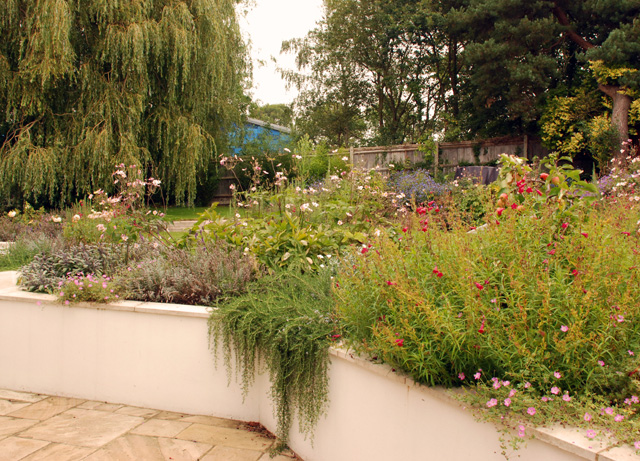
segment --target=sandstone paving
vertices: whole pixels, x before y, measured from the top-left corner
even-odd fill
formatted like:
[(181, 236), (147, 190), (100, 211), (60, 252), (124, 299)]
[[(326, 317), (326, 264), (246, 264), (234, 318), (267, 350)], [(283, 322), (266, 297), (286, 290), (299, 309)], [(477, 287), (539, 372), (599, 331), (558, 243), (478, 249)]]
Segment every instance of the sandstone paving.
[(242, 430), (195, 423), (180, 433), (177, 438), (185, 440), (190, 440), (215, 445), (219, 445), (263, 451), (267, 450), (272, 445), (273, 440), (258, 433), (254, 432), (249, 432)]
[(28, 419), (45, 420), (74, 407), (84, 402), (84, 400), (61, 397), (50, 397), (36, 403), (7, 414), (9, 416)]
[(0, 389), (0, 461), (127, 461), (132, 460), (157, 461), (217, 461), (290, 461), (297, 458), (291, 451), (271, 459), (268, 452), (275, 440), (265, 431), (255, 424), (203, 415), (195, 415), (135, 407), (116, 403), (59, 397)]
[(144, 422), (144, 418), (100, 411), (75, 408), (55, 416), (48, 420), (34, 426), (21, 434), (22, 437), (32, 438), (89, 447), (99, 447), (111, 441)]
[(48, 445), (23, 459), (20, 461), (49, 461), (53, 460), (58, 461), (79, 461), (84, 460), (87, 456), (95, 451), (95, 448), (81, 447), (66, 444), (50, 443)]
[(0, 441), (0, 449), (1, 459), (4, 461), (16, 461), (20, 460), (34, 452), (49, 444), (45, 441), (25, 439), (11, 436)]

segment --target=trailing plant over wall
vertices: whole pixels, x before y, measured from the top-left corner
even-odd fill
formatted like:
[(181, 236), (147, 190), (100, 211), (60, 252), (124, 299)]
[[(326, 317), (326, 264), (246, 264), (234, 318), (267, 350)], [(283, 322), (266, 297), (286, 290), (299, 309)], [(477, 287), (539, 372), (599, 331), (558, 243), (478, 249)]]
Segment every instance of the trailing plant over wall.
[(300, 431), (309, 435), (326, 408), (328, 385), (328, 349), (332, 340), (337, 338), (331, 291), (331, 279), (327, 270), (315, 275), (286, 271), (262, 278), (252, 284), (246, 294), (217, 305), (210, 316), (209, 333), (215, 351), (221, 345), (224, 351), (224, 358), (230, 377), (233, 364), (241, 380), (244, 393), (248, 392), (262, 361), (265, 365), (272, 383), (271, 393), (274, 404), (277, 422), (276, 436), (280, 439), (279, 449), (286, 445), (294, 411), (298, 414)]

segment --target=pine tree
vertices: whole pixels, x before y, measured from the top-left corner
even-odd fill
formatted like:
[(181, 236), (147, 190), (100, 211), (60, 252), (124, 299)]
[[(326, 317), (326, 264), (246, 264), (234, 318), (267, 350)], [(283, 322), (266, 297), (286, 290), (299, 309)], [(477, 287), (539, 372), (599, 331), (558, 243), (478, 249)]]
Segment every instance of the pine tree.
[(237, 25), (234, 0), (3, 0), (0, 8), (0, 198), (24, 199), (59, 205), (100, 188), (110, 190), (114, 166), (121, 163), (138, 165), (142, 172), (161, 179), (165, 190), (179, 203), (193, 203), (198, 182), (215, 157), (216, 150), (225, 141), (224, 129), (239, 119), (248, 59)]

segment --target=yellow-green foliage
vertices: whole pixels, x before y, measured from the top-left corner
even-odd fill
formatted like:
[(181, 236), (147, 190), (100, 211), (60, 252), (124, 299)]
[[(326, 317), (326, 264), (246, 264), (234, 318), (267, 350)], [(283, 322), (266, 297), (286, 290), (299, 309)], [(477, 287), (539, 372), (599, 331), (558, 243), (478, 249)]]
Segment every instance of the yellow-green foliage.
[(3, 0), (0, 5), (0, 120), (0, 196), (61, 203), (99, 189), (110, 190), (112, 166), (120, 163), (142, 165), (146, 173), (162, 179), (167, 191), (179, 202), (193, 202), (199, 175), (205, 173), (223, 137), (223, 128), (239, 118), (244, 79), (247, 75), (247, 57), (236, 20), (234, 0), (73, 0)]
[(607, 113), (600, 94), (596, 92), (589, 92), (582, 90), (576, 96), (568, 97), (556, 97), (552, 99), (541, 119), (541, 130), (543, 142), (550, 148), (561, 153), (572, 157), (580, 153), (589, 153), (602, 168), (609, 159), (617, 142), (617, 134), (611, 123), (610, 117)]

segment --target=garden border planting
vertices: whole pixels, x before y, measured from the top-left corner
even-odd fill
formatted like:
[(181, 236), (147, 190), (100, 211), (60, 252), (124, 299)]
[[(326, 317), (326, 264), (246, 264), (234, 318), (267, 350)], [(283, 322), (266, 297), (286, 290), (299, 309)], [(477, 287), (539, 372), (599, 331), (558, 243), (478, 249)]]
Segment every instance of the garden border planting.
[[(204, 307), (123, 301), (115, 304), (77, 304), (70, 307), (56, 302), (54, 296), (21, 292), (15, 285), (17, 273), (0, 271), (0, 388), (60, 395), (244, 420), (259, 421), (272, 431), (276, 428), (269, 392), (270, 384), (266, 374), (260, 374), (243, 401), (240, 384), (229, 380), (220, 356), (215, 363), (207, 335), (208, 310)], [(335, 348), (330, 351), (329, 406), (326, 416), (321, 418), (312, 440), (304, 438), (297, 430), (297, 421), (292, 428), (288, 445), (305, 460), (407, 459), (490, 460), (503, 459), (499, 433), (493, 425), (480, 422), (445, 390), (418, 385), (384, 365), (375, 364), (354, 356), (347, 351)], [(589, 440), (574, 428), (527, 428), (527, 433), (535, 437), (514, 454), (522, 460), (624, 460), (637, 458), (631, 447), (612, 448), (612, 441)]]

